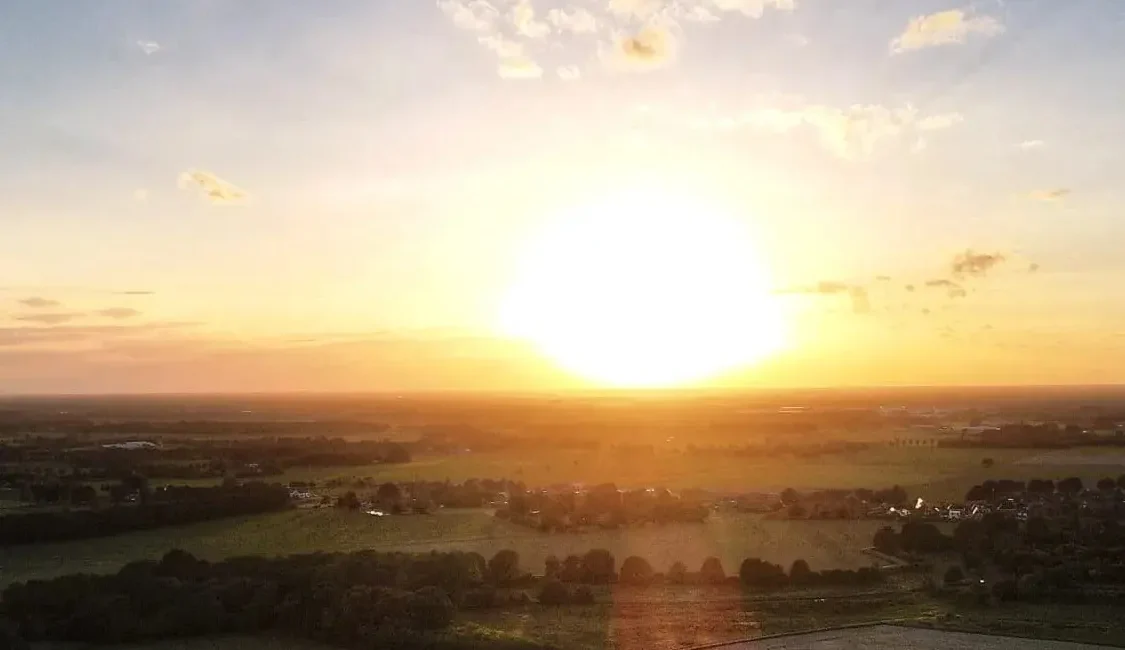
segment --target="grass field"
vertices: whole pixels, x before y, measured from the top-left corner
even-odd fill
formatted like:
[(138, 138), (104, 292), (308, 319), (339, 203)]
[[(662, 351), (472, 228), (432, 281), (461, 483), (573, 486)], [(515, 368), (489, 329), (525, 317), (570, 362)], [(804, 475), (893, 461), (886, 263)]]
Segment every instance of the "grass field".
[[(1113, 449), (1073, 450), (1065, 454), (1046, 454), (1033, 450), (942, 449), (929, 447), (881, 447), (854, 453), (815, 457), (740, 458), (735, 456), (693, 457), (662, 452), (649, 456), (627, 456), (611, 451), (565, 451), (546, 454), (468, 453), (451, 456), (423, 457), (407, 464), (358, 467), (324, 467), (291, 469), (282, 480), (314, 480), (370, 478), (379, 481), (447, 480), (458, 482), (472, 478), (512, 478), (536, 486), (573, 482), (591, 484), (611, 481), (622, 487), (662, 485), (673, 489), (702, 488), (724, 491), (779, 491), (787, 487), (805, 490), (825, 488), (882, 488), (896, 484), (904, 486), (912, 494), (931, 500), (960, 500), (971, 486), (991, 478), (1017, 479), (1078, 477), (1091, 481), (1125, 471), (1125, 467), (1114, 464), (1122, 455)], [(982, 459), (993, 458), (993, 468), (983, 468)], [(1100, 456), (1107, 458), (1105, 464), (1095, 461)]]
[(719, 513), (703, 524), (685, 524), (567, 534), (547, 534), (499, 521), (486, 511), (443, 511), (436, 515), (377, 518), (356, 512), (322, 509), (302, 510), (126, 534), (115, 537), (45, 545), (11, 547), (0, 550), (0, 584), (77, 572), (112, 572), (131, 560), (157, 558), (174, 546), (210, 560), (250, 554), (282, 555), (318, 551), (351, 551), (365, 549), (422, 551), (455, 549), (478, 552), (487, 557), (506, 547), (518, 551), (525, 569), (539, 573), (548, 554), (563, 556), (596, 548), (608, 548), (620, 561), (631, 554), (645, 557), (663, 572), (677, 559), (696, 571), (706, 556), (719, 556), (728, 572), (734, 573), (743, 558), (754, 556), (785, 564), (804, 557), (816, 569), (869, 566), (872, 560), (860, 551), (869, 545), (880, 521), (769, 521), (753, 515)]

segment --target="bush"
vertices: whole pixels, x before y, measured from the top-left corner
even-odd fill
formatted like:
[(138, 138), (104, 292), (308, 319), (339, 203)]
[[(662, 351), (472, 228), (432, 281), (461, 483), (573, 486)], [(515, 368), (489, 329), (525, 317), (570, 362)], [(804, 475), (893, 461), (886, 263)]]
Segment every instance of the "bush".
[(803, 559), (797, 559), (792, 563), (789, 573), (789, 578), (793, 583), (802, 584), (808, 582), (812, 573), (808, 563)]
[(610, 552), (604, 549), (593, 549), (585, 554), (582, 559), (582, 582), (590, 584), (608, 584), (616, 578), (615, 567), (615, 558)]
[(726, 575), (719, 559), (715, 557), (707, 557), (703, 563), (700, 572), (700, 577), (703, 582), (709, 584), (720, 584), (725, 581)]
[(487, 563), (489, 581), (496, 585), (503, 586), (515, 580), (519, 577), (519, 554), (513, 550), (507, 549), (503, 549), (495, 554)]
[(647, 560), (638, 556), (630, 556), (624, 560), (620, 569), (619, 582), (623, 584), (641, 586), (650, 584), (653, 578), (654, 570)]
[(437, 587), (429, 586), (415, 591), (408, 603), (408, 612), (410, 620), (417, 629), (430, 630), (444, 629), (452, 623), (455, 612), (453, 604), (448, 596), (444, 591)]
[(541, 589), (537, 599), (540, 604), (548, 606), (555, 606), (567, 604), (571, 602), (571, 595), (565, 584), (555, 580), (546, 581)]
[(590, 605), (595, 604), (595, 597), (593, 592), (589, 586), (581, 585), (576, 588), (574, 593), (572, 596), (572, 603), (578, 605)]
[(667, 574), (667, 579), (670, 584), (684, 584), (686, 580), (687, 569), (683, 562), (676, 561), (671, 566)]
[(959, 584), (964, 581), (965, 577), (964, 572), (960, 566), (951, 566), (945, 572), (943, 581), (946, 586), (950, 586)]

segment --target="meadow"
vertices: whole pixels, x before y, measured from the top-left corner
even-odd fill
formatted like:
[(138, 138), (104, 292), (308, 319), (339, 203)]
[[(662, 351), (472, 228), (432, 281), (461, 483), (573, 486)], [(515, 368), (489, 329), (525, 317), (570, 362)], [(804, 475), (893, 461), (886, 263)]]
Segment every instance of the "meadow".
[[(574, 483), (591, 485), (610, 481), (623, 488), (661, 486), (671, 489), (700, 488), (724, 492), (755, 491), (779, 492), (789, 486), (797, 490), (879, 488), (902, 485), (912, 497), (919, 496), (931, 501), (960, 501), (971, 486), (989, 479), (1064, 478), (1075, 475), (1091, 482), (1105, 476), (1115, 477), (1122, 471), (1119, 452), (1111, 448), (1090, 448), (1053, 454), (1023, 449), (988, 449), (938, 448), (927, 446), (879, 446), (856, 452), (816, 456), (756, 456), (721, 455), (695, 456), (669, 451), (635, 455), (612, 449), (589, 451), (553, 450), (549, 453), (493, 452), (419, 457), (409, 463), (343, 467), (292, 468), (276, 480), (325, 482), (337, 478), (349, 484), (362, 478), (377, 482), (444, 481), (458, 482), (475, 478), (513, 479), (534, 486)], [(993, 460), (991, 468), (981, 465), (985, 458)], [(215, 484), (213, 479), (185, 483)]]
[(115, 537), (64, 543), (11, 547), (0, 550), (0, 584), (77, 572), (109, 573), (134, 560), (157, 559), (170, 548), (182, 548), (202, 558), (215, 560), (238, 555), (283, 555), (318, 551), (397, 550), (417, 552), (452, 549), (478, 552), (487, 557), (506, 547), (518, 551), (524, 570), (541, 573), (547, 555), (562, 557), (594, 548), (608, 548), (620, 561), (631, 554), (643, 556), (662, 572), (677, 560), (696, 571), (707, 556), (720, 557), (728, 573), (735, 573), (741, 560), (752, 556), (787, 565), (797, 558), (804, 558), (815, 568), (855, 568), (872, 565), (872, 559), (864, 554), (880, 521), (800, 521), (762, 520), (761, 516), (735, 513), (717, 513), (704, 524), (681, 524), (567, 534), (547, 534), (499, 521), (486, 510), (441, 511), (437, 514), (379, 517), (336, 509), (314, 509), (246, 517), (119, 535)]

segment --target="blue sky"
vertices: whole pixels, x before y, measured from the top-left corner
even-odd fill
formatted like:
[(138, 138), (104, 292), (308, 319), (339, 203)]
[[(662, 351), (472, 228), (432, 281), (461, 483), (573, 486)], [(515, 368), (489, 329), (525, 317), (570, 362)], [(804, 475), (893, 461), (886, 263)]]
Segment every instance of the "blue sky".
[[(873, 309), (861, 318), (833, 296), (809, 296), (796, 329), (820, 353), (861, 350), (891, 337), (904, 347), (931, 340), (957, 346), (962, 359), (980, 354), (980, 333), (1058, 350), (1058, 370), (1077, 382), (1091, 366), (1070, 366), (1072, 357), (1093, 358), (1068, 341), (1096, 336), (1099, 360), (1118, 353), (1118, 324), (1124, 312), (1120, 169), (1125, 168), (1125, 6), (1111, 0), (675, 0), (364, 2), (59, 0), (0, 4), (0, 326), (14, 342), (0, 346), (0, 366), (0, 390), (17, 390), (33, 375), (38, 389), (67, 389), (75, 370), (111, 376), (124, 391), (141, 381), (125, 344), (173, 345), (190, 363), (217, 364), (208, 351), (215, 345), (289, 358), (285, 341), (407, 336), (422, 331), (492, 336), (496, 310), (524, 241), (549, 215), (629, 183), (676, 184), (724, 202), (750, 222), (777, 288), (838, 281), (869, 291)], [(967, 249), (1000, 257), (960, 300), (905, 289), (945, 274), (953, 256)], [(1025, 371), (996, 360), (995, 382)], [(59, 308), (27, 308), (29, 296), (59, 302)], [(98, 317), (108, 308), (132, 308), (134, 317)], [(93, 354), (67, 363), (56, 354)], [(873, 370), (854, 382), (884, 380)], [(901, 372), (884, 381), (910, 383)]]

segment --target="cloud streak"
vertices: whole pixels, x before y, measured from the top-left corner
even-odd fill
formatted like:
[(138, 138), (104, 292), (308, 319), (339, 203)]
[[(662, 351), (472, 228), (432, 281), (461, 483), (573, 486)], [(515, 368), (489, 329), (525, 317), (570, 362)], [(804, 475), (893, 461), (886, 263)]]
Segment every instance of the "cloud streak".
[(1038, 190), (1033, 191), (1028, 194), (1028, 198), (1035, 201), (1046, 202), (1054, 202), (1063, 200), (1072, 193), (1070, 189), (1066, 188), (1054, 188), (1056, 189)]
[(44, 308), (51, 308), (58, 307), (62, 304), (58, 301), (37, 296), (33, 296), (17, 301), (25, 307), (37, 309)]
[(182, 173), (177, 181), (181, 189), (197, 188), (210, 203), (220, 205), (242, 204), (250, 198), (246, 191), (220, 178), (211, 172), (193, 169)]
[(26, 314), (14, 316), (13, 320), (24, 322), (36, 323), (46, 325), (57, 325), (67, 323), (84, 317), (84, 314), (79, 312), (71, 312), (67, 313), (60, 312), (56, 313)]
[(137, 317), (141, 315), (141, 312), (132, 308), (117, 307), (102, 309), (95, 312), (96, 316), (118, 320), (123, 320)]
[(971, 250), (966, 250), (955, 257), (951, 264), (951, 273), (956, 277), (980, 277), (985, 275), (992, 269), (1006, 260), (1005, 256), (999, 253), (977, 253)]
[(929, 280), (925, 282), (925, 286), (929, 288), (946, 290), (947, 295), (951, 298), (959, 298), (967, 296), (967, 292), (963, 286), (958, 283), (951, 280), (942, 278)]
[(970, 35), (986, 38), (998, 35), (1004, 32), (1004, 26), (996, 18), (989, 16), (971, 16), (961, 9), (953, 9), (913, 18), (907, 25), (902, 33), (891, 41), (889, 48), (890, 52), (896, 54), (932, 47), (955, 45), (965, 43)]

